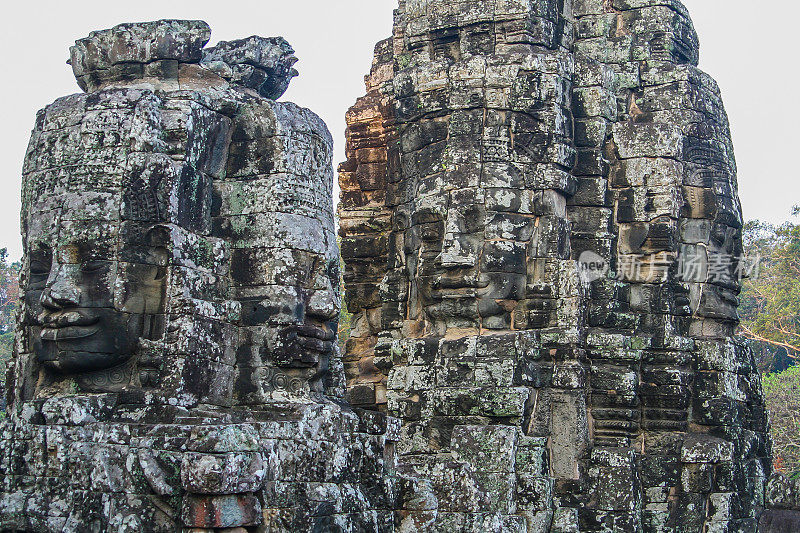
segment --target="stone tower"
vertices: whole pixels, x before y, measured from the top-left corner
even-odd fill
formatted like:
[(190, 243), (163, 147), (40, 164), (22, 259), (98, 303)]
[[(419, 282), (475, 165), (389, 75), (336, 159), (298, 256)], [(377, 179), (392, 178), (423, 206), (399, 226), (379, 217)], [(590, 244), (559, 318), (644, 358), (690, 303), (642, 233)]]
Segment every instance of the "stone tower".
[(734, 338), (742, 272), (741, 215), (728, 122), (716, 82), (697, 68), (700, 46), (689, 15), (679, 0), (489, 0), (478, 2), (400, 0), (392, 37), (378, 44), (365, 95), (347, 114), (347, 161), (340, 166), (342, 248), (347, 305), (355, 317), (344, 360), (350, 402), (400, 417), (399, 471), (430, 480), (440, 503), (427, 531), (754, 531), (764, 503), (763, 488), (771, 469), (767, 421), (758, 373), (748, 346)]
[(62, 98), (39, 113), (25, 160), (22, 223), (25, 253), (21, 287), (23, 295), (15, 353), (8, 377), (9, 409), (0, 437), (0, 530), (39, 532), (124, 532), (227, 531), (379, 531), (391, 526), (398, 490), (392, 474), (395, 423), (379, 413), (358, 414), (340, 401), (344, 393), (342, 366), (336, 345), (340, 281), (332, 198), (332, 139), (320, 117), (293, 104), (276, 102), (296, 74), (292, 48), (282, 39), (249, 38), (204, 49), (211, 30), (200, 20), (125, 24), (91, 34), (71, 48), (71, 64), (83, 93)]

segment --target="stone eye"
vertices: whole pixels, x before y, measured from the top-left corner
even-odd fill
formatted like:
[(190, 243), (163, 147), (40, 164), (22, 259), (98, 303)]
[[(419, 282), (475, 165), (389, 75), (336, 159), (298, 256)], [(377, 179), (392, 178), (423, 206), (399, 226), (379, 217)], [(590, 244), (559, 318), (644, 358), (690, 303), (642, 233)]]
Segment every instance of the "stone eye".
[(43, 288), (49, 276), (51, 267), (51, 262), (44, 257), (36, 259), (35, 257), (31, 259), (29, 267), (29, 287), (33, 290), (38, 290)]
[(42, 261), (35, 260), (30, 263), (30, 273), (35, 276), (39, 276), (48, 275), (50, 270), (50, 265)]

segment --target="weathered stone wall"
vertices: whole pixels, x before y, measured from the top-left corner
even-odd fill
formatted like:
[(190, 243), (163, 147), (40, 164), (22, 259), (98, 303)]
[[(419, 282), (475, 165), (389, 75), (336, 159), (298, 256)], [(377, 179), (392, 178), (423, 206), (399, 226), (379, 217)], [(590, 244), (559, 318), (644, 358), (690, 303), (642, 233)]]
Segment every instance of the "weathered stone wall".
[(379, 45), (366, 96), (348, 114), (348, 160), (341, 168), (342, 203), (340, 209), (346, 279), (362, 282), (346, 296), (356, 326), (345, 356), (350, 400), (401, 417), (400, 469), (430, 479), (441, 506), (432, 530), (589, 531), (753, 531), (764, 504), (763, 489), (771, 468), (766, 416), (758, 374), (748, 347), (733, 338), (741, 269), (741, 210), (736, 192), (736, 170), (727, 119), (716, 83), (698, 69), (699, 43), (686, 10), (678, 1), (406, 2), (396, 11), (394, 38)]
[[(404, 471), (431, 480), (440, 498), (437, 530), (511, 528), (549, 524), (552, 519), (554, 478), (543, 452), (552, 426), (560, 427), (565, 448), (552, 467), (567, 480), (576, 476), (581, 443), (576, 441), (587, 429), (584, 391), (570, 383), (570, 372), (580, 372), (577, 325), (579, 285), (574, 262), (569, 261), (566, 197), (574, 192), (576, 181), (568, 172), (574, 164), (569, 112), (572, 65), (563, 13), (545, 6), (533, 13), (508, 5), (487, 10), (484, 6), (407, 3), (397, 13), (393, 45), (395, 75), (387, 81), (389, 43), (381, 43), (368, 85), (371, 93), (349, 112), (349, 161), (342, 166), (342, 232), (347, 284), (350, 265), (368, 264), (379, 275), (383, 255), (387, 261), (380, 288), (366, 286), (370, 302), (348, 296), (356, 328), (345, 359), (361, 363), (350, 368), (350, 401), (386, 407), (404, 420), (400, 450)], [(374, 225), (367, 233), (354, 225), (366, 200), (359, 177), (378, 169), (375, 160), (386, 161), (385, 190), (372, 196), (368, 204), (391, 214), (391, 224)], [(380, 120), (395, 121), (397, 141), (370, 147), (361, 146), (362, 117), (374, 114), (376, 100), (381, 97)], [(542, 379), (544, 372), (552, 375), (556, 360), (565, 373), (556, 387)], [(535, 416), (530, 409), (535, 403), (541, 407)], [(395, 109), (386, 109), (387, 94)]]
[(379, 368), (380, 360), (375, 360), (375, 347), (384, 323), (384, 306), (387, 314), (391, 314), (391, 306), (399, 304), (399, 296), (381, 295), (380, 285), (389, 268), (388, 237), (392, 223), (390, 204), (391, 184), (397, 181), (392, 170), (397, 168), (398, 142), (395, 130), (394, 108), (384, 86), (390, 84), (394, 73), (392, 39), (378, 43), (372, 71), (366, 79), (368, 93), (347, 113), (348, 130), (346, 151), (349, 159), (339, 167), (339, 180), (341, 191), (340, 208), (342, 215), (339, 219), (342, 256), (347, 258), (347, 267), (343, 274), (348, 310), (353, 315), (350, 334), (345, 349), (344, 366), (349, 383), (348, 398), (354, 405), (375, 407), (386, 403), (385, 368)]
[(71, 64), (85, 93), (62, 98), (39, 113), (25, 162), (22, 221), (25, 252), (22, 286), (24, 296), (15, 351), (8, 378), (9, 408), (0, 439), (0, 529), (18, 531), (206, 531), (245, 527), (250, 531), (386, 531), (392, 528), (400, 487), (393, 471), (397, 423), (378, 412), (357, 413), (338, 400), (344, 395), (343, 368), (335, 343), (339, 308), (339, 271), (332, 202), (332, 139), (319, 117), (291, 103), (275, 102), (295, 74), (293, 50), (283, 39), (250, 38), (203, 49), (211, 33), (204, 22), (162, 21), (124, 25), (92, 34), (73, 46)]
[[(696, 68), (700, 50), (687, 10), (678, 2), (629, 3), (575, 2), (576, 30), (575, 52), (585, 89), (575, 92), (576, 131), (594, 132), (596, 139), (587, 139), (578, 159), (586, 162), (581, 172), (608, 189), (605, 203), (615, 243), (610, 247), (589, 237), (584, 248), (617, 262), (618, 281), (595, 283), (590, 308), (590, 326), (610, 331), (629, 328), (642, 338), (644, 349), (622, 355), (613, 346), (588, 342), (592, 360), (592, 412), (596, 421), (595, 446), (641, 445), (642, 455), (627, 463), (633, 475), (639, 469), (640, 497), (606, 507), (619, 520), (636, 520), (635, 504), (641, 506), (641, 526), (654, 531), (677, 523), (690, 530), (725, 528), (752, 530), (764, 501), (760, 495), (770, 468), (770, 453), (760, 380), (749, 347), (730, 338), (736, 326), (741, 252), (741, 210), (736, 193), (736, 170), (727, 119), (716, 83)], [(601, 466), (595, 481), (601, 482), (616, 471)]]

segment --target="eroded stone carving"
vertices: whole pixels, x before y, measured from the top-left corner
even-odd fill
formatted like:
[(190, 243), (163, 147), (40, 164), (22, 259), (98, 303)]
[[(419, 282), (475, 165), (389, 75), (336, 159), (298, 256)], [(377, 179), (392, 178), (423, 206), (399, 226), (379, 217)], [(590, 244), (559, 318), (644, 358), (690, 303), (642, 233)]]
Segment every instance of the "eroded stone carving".
[(9, 374), (9, 411), (2, 427), (0, 529), (32, 531), (210, 531), (246, 527), (253, 531), (379, 531), (391, 526), (400, 489), (393, 472), (393, 442), (397, 440), (395, 420), (373, 413), (357, 414), (339, 399), (344, 395), (343, 371), (336, 344), (340, 279), (332, 200), (332, 139), (324, 123), (311, 112), (293, 104), (273, 101), (288, 87), (296, 60), (286, 40), (254, 37), (203, 50), (211, 32), (202, 21), (163, 21), (124, 25), (92, 34), (72, 47), (72, 68), (86, 93), (62, 98), (39, 113), (25, 162), (22, 218), (25, 254), (22, 288), (24, 295), (14, 359)]
[(779, 531), (797, 523), (796, 483), (770, 473), (769, 437), (759, 379), (748, 347), (734, 338), (741, 246), (741, 217), (730, 137), (718, 87), (696, 67), (699, 45), (686, 10), (677, 0), (571, 0), (454, 2), (406, 0), (398, 5), (393, 38), (378, 44), (366, 95), (348, 113), (348, 161), (340, 168), (342, 253), (353, 331), (343, 361), (335, 344), (340, 288), (332, 201), (331, 136), (318, 116), (293, 104), (276, 102), (296, 74), (293, 49), (282, 39), (253, 37), (204, 49), (211, 30), (199, 20), (119, 25), (76, 42), (70, 59), (83, 94), (61, 98), (39, 114), (24, 164), (24, 299), (8, 384), (9, 414), (0, 427), (0, 529), (12, 531), (409, 531)]
[(282, 38), (267, 39), (255, 36), (247, 39), (219, 43), (216, 47), (205, 50), (202, 62), (223, 77), (257, 91), (266, 98), (277, 99), (285, 93), (292, 78), (299, 74), (292, 66), (297, 62), (292, 47)]
[(733, 338), (740, 277), (741, 216), (728, 123), (716, 83), (696, 68), (700, 49), (689, 15), (679, 0), (614, 0), (445, 2), (408, 0), (399, 2), (392, 38), (378, 44), (365, 95), (347, 114), (348, 160), (340, 167), (342, 248), (348, 307), (355, 317), (345, 359), (349, 401), (402, 418), (398, 469), (430, 480), (440, 504), (433, 531), (754, 531), (764, 506), (763, 489), (771, 468), (767, 423), (759, 378), (748, 346)]

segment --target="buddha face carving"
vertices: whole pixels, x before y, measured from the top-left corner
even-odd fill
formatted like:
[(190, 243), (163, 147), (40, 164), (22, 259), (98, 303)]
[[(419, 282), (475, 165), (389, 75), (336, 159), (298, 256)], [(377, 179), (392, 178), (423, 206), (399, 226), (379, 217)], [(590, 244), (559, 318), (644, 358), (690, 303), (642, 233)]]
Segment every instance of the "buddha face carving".
[[(31, 232), (28, 248), (26, 306), (30, 314), (30, 339), (37, 360), (45, 367), (58, 373), (73, 374), (105, 370), (126, 363), (136, 351), (140, 338), (154, 338), (161, 334), (165, 272), (164, 265), (120, 262), (116, 242), (118, 224), (85, 221), (79, 224), (67, 223), (59, 225), (58, 239), (50, 239), (46, 234)], [(151, 259), (161, 255), (155, 247), (150, 254)]]
[[(330, 190), (332, 179), (329, 167), (309, 169), (303, 174), (278, 174), (264, 177), (236, 187), (238, 196), (249, 199), (246, 206), (249, 216), (231, 215), (230, 237), (236, 246), (232, 252), (231, 276), (235, 286), (235, 293), (242, 306), (242, 347), (239, 357), (239, 367), (254, 371), (240, 371), (241, 389), (259, 391), (267, 396), (283, 393), (322, 392), (328, 385), (330, 363), (335, 354), (339, 312), (341, 308), (339, 260)], [(311, 138), (306, 152), (324, 163), (329, 161), (330, 145), (322, 139)], [(230, 201), (233, 197), (224, 186), (220, 192), (221, 211), (230, 213), (241, 205)], [(236, 221), (240, 219), (247, 222), (241, 225)]]
[[(467, 333), (483, 330), (503, 330), (512, 328), (513, 314), (525, 296), (528, 246), (536, 221), (532, 216), (500, 212), (486, 207), (487, 190), (480, 188), (447, 191), (445, 181), (438, 196), (447, 200), (447, 206), (436, 211), (428, 208), (419, 209), (408, 219), (415, 222), (404, 234), (406, 266), (410, 281), (409, 306), (409, 317), (424, 327), (423, 335), (443, 335), (447, 332), (461, 331)], [(519, 196), (519, 192), (514, 191), (509, 193)]]
[(426, 222), (418, 224), (405, 233), (406, 255), (412, 259), (407, 262), (411, 281), (411, 302), (412, 316), (423, 317), (426, 322), (426, 333), (443, 334), (446, 327), (475, 328), (480, 324), (476, 297), (484, 286), (478, 267), (478, 259), (483, 238), (472, 227), (480, 224), (482, 213), (476, 205), (472, 212), (464, 215), (455, 209), (437, 220), (434, 212), (424, 209), (417, 212), (415, 218)]
[(450, 116), (446, 140), (441, 119), (422, 119), (400, 131), (400, 170), (410, 185), (403, 184), (403, 194), (412, 198), (395, 219), (396, 228), (404, 232), (404, 257), (398, 262), (405, 264), (408, 281), (408, 334), (457, 336), (545, 326), (552, 322), (552, 295), (538, 291), (546, 275), (552, 277), (556, 269), (545, 272), (545, 260), (564, 260), (570, 255), (567, 249), (566, 196), (572, 188), (569, 174), (562, 169), (572, 166), (568, 149), (553, 164), (546, 155), (548, 142), (556, 146), (557, 139), (540, 138), (543, 124), (529, 119), (524, 113), (488, 109), (480, 113), (457, 111)]
[(287, 305), (281, 307), (271, 321), (276, 324), (287, 324), (279, 327), (275, 352), (276, 359), (279, 365), (290, 368), (306, 369), (302, 372), (312, 385), (312, 389), (326, 374), (334, 352), (340, 306), (338, 294), (339, 277), (337, 261), (318, 261), (305, 265), (311, 273), (308, 288), (297, 288), (297, 299), (287, 301)]

